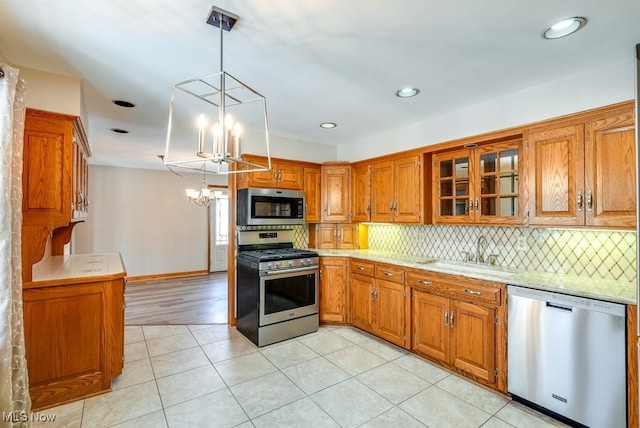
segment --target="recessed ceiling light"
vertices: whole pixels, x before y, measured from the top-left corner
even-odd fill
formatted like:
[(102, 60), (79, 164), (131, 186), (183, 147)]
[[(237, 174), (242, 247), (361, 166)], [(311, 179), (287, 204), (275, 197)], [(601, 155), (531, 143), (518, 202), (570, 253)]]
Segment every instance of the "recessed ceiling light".
[(322, 122), (324, 123), (320, 123), (320, 127), (326, 129), (331, 129), (336, 127), (337, 125), (336, 123), (332, 122)]
[(573, 17), (571, 18), (567, 18), (560, 21), (548, 28), (542, 32), (541, 37), (545, 39), (555, 39), (567, 36), (574, 33), (583, 28), (587, 21), (585, 17)]
[(412, 97), (420, 93), (420, 91), (418, 88), (410, 87), (406, 87), (400, 89), (396, 91), (396, 96), (397, 96), (401, 98), (407, 98)]
[(111, 128), (111, 131), (115, 133), (125, 134), (129, 133), (129, 131), (124, 129), (118, 128)]
[(128, 108), (132, 108), (136, 105), (128, 101), (122, 100), (112, 100), (113, 103), (118, 106)]

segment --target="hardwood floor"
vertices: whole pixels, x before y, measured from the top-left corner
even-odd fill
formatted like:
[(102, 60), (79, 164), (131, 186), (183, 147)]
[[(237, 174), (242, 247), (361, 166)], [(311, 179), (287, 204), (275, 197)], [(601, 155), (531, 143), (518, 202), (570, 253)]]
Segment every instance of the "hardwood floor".
[(190, 324), (227, 324), (227, 272), (221, 272), (207, 275), (190, 277), (128, 282), (126, 287), (125, 296), (126, 307), (125, 312), (125, 325), (167, 325)]

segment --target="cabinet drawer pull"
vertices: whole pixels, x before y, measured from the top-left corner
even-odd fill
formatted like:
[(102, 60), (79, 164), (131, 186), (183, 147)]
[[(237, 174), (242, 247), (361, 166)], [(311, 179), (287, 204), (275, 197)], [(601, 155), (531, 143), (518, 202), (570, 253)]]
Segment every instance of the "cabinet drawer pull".
[(430, 285), (433, 283), (430, 281), (422, 280), (418, 280), (417, 282), (424, 285)]
[(583, 209), (583, 199), (582, 192), (580, 189), (577, 194), (577, 208), (580, 213)]
[(444, 316), (444, 325), (447, 326), (448, 326), (448, 311), (445, 311)]
[(394, 276), (394, 274), (389, 272), (383, 271), (383, 274), (387, 276)]
[(473, 290), (465, 289), (464, 288), (464, 292), (468, 294), (480, 296), (481, 294), (481, 292)]
[(365, 270), (365, 267), (361, 266), (357, 266), (357, 269), (363, 271), (361, 270)]

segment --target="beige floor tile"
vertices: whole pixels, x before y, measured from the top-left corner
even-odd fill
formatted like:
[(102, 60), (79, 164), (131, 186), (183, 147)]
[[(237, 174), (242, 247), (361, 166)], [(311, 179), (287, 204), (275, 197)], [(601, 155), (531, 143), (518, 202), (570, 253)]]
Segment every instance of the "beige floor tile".
[(313, 350), (320, 355), (324, 355), (349, 347), (354, 343), (328, 329), (322, 328), (317, 332), (298, 338), (298, 341)]
[(186, 401), (226, 388), (226, 385), (212, 365), (208, 365), (180, 373), (162, 378), (157, 380), (157, 383), (161, 399), (164, 407), (168, 407)]
[(122, 374), (114, 379), (112, 382), (112, 389), (117, 390), (154, 380), (155, 379), (150, 360), (148, 359), (126, 362), (125, 363)]
[(343, 427), (356, 427), (378, 416), (393, 407), (391, 403), (361, 383), (354, 379), (350, 379), (316, 393), (310, 396), (313, 401), (317, 404), (337, 422)]
[(178, 428), (215, 427), (219, 428), (234, 427), (248, 420), (247, 416), (229, 390), (226, 388), (216, 392), (166, 408), (165, 412), (169, 428)]
[(166, 337), (184, 333), (189, 332), (189, 329), (184, 325), (156, 325), (152, 326), (144, 326), (142, 327), (145, 339), (147, 341), (158, 338), (162, 337)]
[(486, 422), (492, 415), (485, 412), (457, 397), (435, 386), (431, 387), (407, 400), (399, 405), (400, 408), (427, 426), (436, 427), (477, 428)]
[(229, 388), (249, 417), (253, 418), (272, 411), (304, 397), (306, 395), (280, 372), (275, 372), (231, 387)]
[(258, 347), (244, 337), (237, 336), (230, 339), (227, 339), (201, 346), (204, 352), (205, 352), (211, 362), (214, 363), (226, 360), (251, 353), (258, 352)]
[(141, 326), (125, 326), (124, 335), (124, 343), (126, 344), (138, 342), (144, 342), (145, 338)]
[(512, 401), (494, 415), (501, 420), (506, 422), (517, 428), (539, 428), (562, 427), (568, 426), (545, 415), (539, 413), (519, 403)]
[(482, 428), (514, 428), (514, 426), (503, 421), (496, 417), (491, 417), (483, 426), (482, 424)]
[(150, 357), (195, 347), (199, 345), (191, 333), (188, 331), (186, 332), (170, 336), (170, 338), (159, 338), (151, 339), (146, 341)]
[(394, 360), (408, 354), (406, 350), (378, 339), (368, 339), (359, 343), (359, 347), (360, 346), (378, 355), (388, 361)]
[(194, 329), (192, 325), (188, 327), (200, 345), (203, 345), (217, 342), (237, 337), (241, 334), (234, 328), (227, 325), (210, 325), (206, 326), (200, 326)]
[(94, 397), (86, 399), (82, 423), (84, 427), (102, 427), (109, 426), (124, 422), (148, 414), (161, 410), (162, 406), (155, 381), (151, 381), (141, 384), (132, 386)]
[(299, 364), (318, 357), (318, 354), (300, 342), (295, 340), (281, 343), (274, 346), (263, 349), (261, 352), (265, 357), (281, 370), (288, 367)]
[(394, 407), (362, 425), (361, 428), (425, 428), (426, 426), (408, 414), (397, 407)]
[(128, 421), (121, 424), (114, 425), (113, 428), (167, 428), (167, 424), (165, 416), (164, 411), (160, 410)]
[(317, 358), (298, 365), (289, 367), (282, 372), (307, 394), (312, 394), (326, 388), (348, 379), (350, 375), (335, 365), (324, 358)]
[(339, 428), (340, 426), (325, 412), (315, 403), (310, 398), (304, 398), (282, 407), (252, 420), (253, 424), (256, 428), (274, 428), (272, 427), (287, 428), (313, 427), (316, 428)]
[(256, 352), (216, 363), (213, 365), (228, 386), (236, 385), (259, 377), (277, 371), (277, 368), (270, 362), (259, 352)]
[(431, 384), (396, 365), (388, 363), (364, 373), (358, 376), (357, 379), (393, 403), (398, 404), (404, 401), (429, 387)]
[(209, 365), (210, 363), (205, 353), (199, 348), (191, 348), (183, 350), (151, 357), (151, 361), (155, 376), (158, 379), (170, 375), (186, 371), (195, 368)]
[(354, 376), (386, 363), (387, 361), (381, 357), (359, 346), (355, 345), (332, 353), (324, 357), (333, 363), (353, 376)]
[(125, 363), (143, 359), (149, 358), (149, 355), (146, 342), (137, 342), (125, 344), (124, 349)]
[(430, 383), (434, 384), (451, 375), (450, 373), (443, 369), (417, 356), (410, 354), (406, 355), (391, 362), (401, 367), (413, 374), (425, 380)]
[(362, 331), (351, 327), (341, 327), (334, 330), (333, 329), (333, 333), (337, 334), (350, 341), (357, 344), (369, 338), (373, 337)]
[(36, 428), (49, 428), (53, 427), (58, 428), (80, 428), (82, 423), (82, 418), (84, 406), (84, 400), (80, 400), (75, 402), (55, 407), (32, 413), (30, 416), (32, 422), (31, 427)]
[(436, 384), (440, 388), (445, 390), (490, 414), (494, 414), (507, 404), (510, 401), (506, 398), (488, 390), (480, 386), (474, 384), (456, 375), (451, 375)]

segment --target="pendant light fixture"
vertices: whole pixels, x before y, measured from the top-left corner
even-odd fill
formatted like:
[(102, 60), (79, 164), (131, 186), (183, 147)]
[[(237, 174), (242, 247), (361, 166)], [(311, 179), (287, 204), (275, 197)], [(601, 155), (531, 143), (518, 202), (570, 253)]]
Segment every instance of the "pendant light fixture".
[[(268, 122), (265, 97), (225, 71), (223, 67), (223, 31), (230, 31), (238, 20), (238, 16), (213, 6), (209, 14), (207, 23), (219, 28), (220, 42), (220, 72), (183, 81), (173, 85), (169, 113), (165, 151), (164, 155), (159, 156), (167, 167), (174, 172), (178, 169), (197, 171), (206, 174), (225, 174), (269, 170), (271, 165), (268, 130)], [(248, 162), (242, 159), (242, 153), (250, 153), (266, 157), (264, 163)]]

